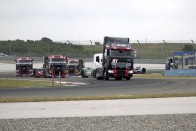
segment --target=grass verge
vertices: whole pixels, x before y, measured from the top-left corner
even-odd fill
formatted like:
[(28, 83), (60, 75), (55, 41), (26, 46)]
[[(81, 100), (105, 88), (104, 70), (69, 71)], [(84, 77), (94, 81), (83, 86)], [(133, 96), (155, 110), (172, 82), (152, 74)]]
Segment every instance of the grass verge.
[(135, 74), (134, 73), (133, 78), (141, 78), (146, 79), (144, 78), (149, 79), (149, 78), (152, 79), (196, 79), (196, 77), (192, 76), (163, 76), (163, 74), (161, 73), (155, 73), (151, 74)]
[(0, 103), (4, 103), (19, 102), (37, 102), (54, 101), (70, 101), (87, 100), (106, 100), (123, 99), (136, 99), (153, 98), (160, 98), (177, 97), (189, 97), (196, 96), (196, 93), (164, 93), (162, 94), (141, 94), (125, 95), (109, 96), (88, 96), (74, 97), (70, 97), (48, 98), (0, 98)]
[(27, 80), (23, 80), (9, 79), (10, 78), (4, 79), (5, 78), (1, 79), (0, 80), (0, 88), (14, 88), (29, 87), (40, 87), (47, 86), (51, 86), (51, 83), (47, 81), (37, 81)]

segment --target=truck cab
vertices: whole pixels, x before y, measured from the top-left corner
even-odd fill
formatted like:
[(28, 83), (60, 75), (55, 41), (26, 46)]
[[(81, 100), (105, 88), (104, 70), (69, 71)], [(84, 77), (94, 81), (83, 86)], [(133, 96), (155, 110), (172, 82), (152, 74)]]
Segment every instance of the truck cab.
[(109, 78), (114, 78), (117, 80), (124, 78), (128, 80), (133, 76), (133, 51), (129, 42), (129, 38), (110, 37), (105, 37), (104, 40), (103, 51), (102, 56), (103, 54), (103, 58), (102, 67), (98, 67), (96, 70), (96, 77), (98, 80), (101, 79), (109, 80)]
[(15, 59), (16, 65), (16, 76), (25, 76), (23, 75), (28, 76), (32, 76), (33, 74), (33, 59), (30, 57), (19, 57), (21, 58), (17, 58)]
[(103, 58), (103, 54), (101, 53), (96, 53), (95, 55), (94, 53), (93, 60), (93, 69), (95, 69), (99, 67), (102, 67)]
[(66, 57), (62, 55), (53, 55), (49, 56), (45, 56), (44, 58), (44, 61), (43, 68), (46, 68), (50, 76), (55, 77), (57, 76), (65, 78), (64, 77), (68, 74), (67, 63), (67, 57)]
[(79, 75), (81, 69), (84, 68), (84, 60), (82, 59), (68, 58), (67, 68), (68, 68), (69, 75)]

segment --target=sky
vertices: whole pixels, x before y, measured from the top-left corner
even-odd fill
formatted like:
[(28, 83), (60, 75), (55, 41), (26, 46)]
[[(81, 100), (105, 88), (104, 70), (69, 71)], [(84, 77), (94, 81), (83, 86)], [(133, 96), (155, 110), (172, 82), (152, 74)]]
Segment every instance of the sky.
[(0, 40), (14, 40), (18, 39), (25, 40), (39, 40), (44, 36), (56, 41), (74, 40), (78, 41), (93, 40), (103, 40), (104, 36), (123, 37), (128, 37), (135, 40), (189, 40), (191, 39), (196, 40), (196, 0), (0, 0)]

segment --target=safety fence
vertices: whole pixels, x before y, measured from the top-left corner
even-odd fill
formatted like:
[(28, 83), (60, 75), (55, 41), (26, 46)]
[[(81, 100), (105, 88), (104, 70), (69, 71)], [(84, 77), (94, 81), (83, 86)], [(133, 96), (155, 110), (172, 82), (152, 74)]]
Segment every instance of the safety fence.
[[(61, 42), (54, 44), (46, 43), (48, 42), (42, 43), (27, 43), (26, 45), (24, 41), (18, 41), (17, 46), (14, 46), (14, 44), (7, 44), (6, 41), (2, 46), (0, 42), (0, 53), (2, 53), (15, 57), (23, 57), (27, 56), (34, 57), (42, 57), (46, 55), (64, 55), (68, 57), (77, 58), (92, 58), (93, 54), (102, 52), (102, 45), (103, 41), (92, 41), (88, 40), (90, 41), (68, 41), (71, 43), (65, 43)], [(195, 45), (193, 40), (170, 41), (166, 40), (152, 41), (146, 40), (131, 40), (130, 42), (132, 45), (133, 50), (134, 48), (134, 55), (136, 59), (165, 59), (172, 56), (174, 51), (183, 51), (184, 46), (187, 45), (192, 45), (194, 50), (196, 49), (196, 45)]]

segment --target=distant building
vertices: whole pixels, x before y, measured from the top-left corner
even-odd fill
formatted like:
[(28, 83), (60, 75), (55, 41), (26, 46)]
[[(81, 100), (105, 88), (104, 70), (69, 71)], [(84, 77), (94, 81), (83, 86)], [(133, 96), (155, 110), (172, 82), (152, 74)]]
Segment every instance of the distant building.
[(188, 56), (188, 60), (195, 60), (195, 56), (196, 52), (194, 51), (177, 51), (179, 52), (175, 52), (174, 51), (173, 56)]

